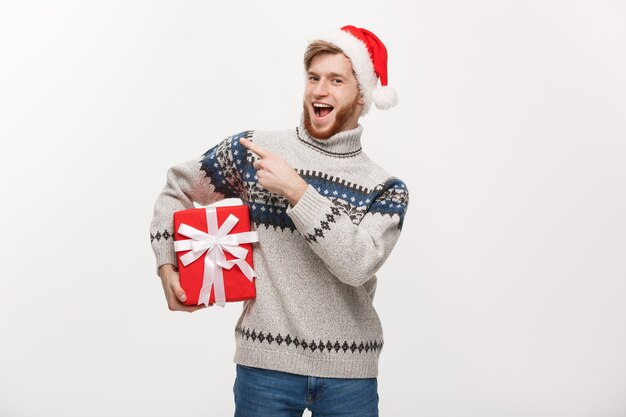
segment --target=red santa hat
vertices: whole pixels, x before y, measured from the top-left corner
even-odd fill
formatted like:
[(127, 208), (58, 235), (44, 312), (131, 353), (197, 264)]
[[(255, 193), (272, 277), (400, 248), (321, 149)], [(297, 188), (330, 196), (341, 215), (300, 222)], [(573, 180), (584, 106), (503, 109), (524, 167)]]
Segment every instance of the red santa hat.
[[(365, 102), (362, 114), (367, 114), (372, 102), (380, 109), (387, 109), (396, 105), (398, 101), (397, 95), (394, 89), (387, 86), (388, 81), (387, 66), (387, 51), (385, 46), (375, 34), (363, 28), (348, 25), (317, 39), (328, 42), (336, 46), (350, 59), (362, 94)], [(377, 79), (380, 79), (380, 87), (377, 87)]]

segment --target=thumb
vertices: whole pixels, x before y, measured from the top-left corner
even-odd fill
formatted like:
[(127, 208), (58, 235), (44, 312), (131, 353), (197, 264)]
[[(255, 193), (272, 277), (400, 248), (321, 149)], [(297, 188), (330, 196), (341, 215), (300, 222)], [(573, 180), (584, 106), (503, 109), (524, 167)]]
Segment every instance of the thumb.
[(180, 281), (178, 273), (174, 273), (171, 280), (170, 281), (171, 288), (176, 298), (182, 302), (186, 301), (186, 296), (185, 292), (180, 285)]

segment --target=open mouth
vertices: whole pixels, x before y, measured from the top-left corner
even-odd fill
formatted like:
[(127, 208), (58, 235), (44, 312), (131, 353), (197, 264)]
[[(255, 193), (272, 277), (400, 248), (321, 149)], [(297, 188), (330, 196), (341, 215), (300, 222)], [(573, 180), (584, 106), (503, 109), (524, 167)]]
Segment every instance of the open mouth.
[(325, 117), (332, 112), (334, 108), (331, 106), (327, 104), (323, 103), (313, 103), (313, 109), (316, 117), (319, 118), (323, 118)]

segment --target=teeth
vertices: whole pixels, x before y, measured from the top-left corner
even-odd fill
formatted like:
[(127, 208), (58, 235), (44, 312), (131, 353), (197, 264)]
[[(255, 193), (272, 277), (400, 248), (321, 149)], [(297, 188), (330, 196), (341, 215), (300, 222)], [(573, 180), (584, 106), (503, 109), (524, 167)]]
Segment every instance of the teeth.
[(326, 108), (331, 108), (332, 106), (326, 104), (320, 103), (313, 103), (314, 108), (315, 107)]

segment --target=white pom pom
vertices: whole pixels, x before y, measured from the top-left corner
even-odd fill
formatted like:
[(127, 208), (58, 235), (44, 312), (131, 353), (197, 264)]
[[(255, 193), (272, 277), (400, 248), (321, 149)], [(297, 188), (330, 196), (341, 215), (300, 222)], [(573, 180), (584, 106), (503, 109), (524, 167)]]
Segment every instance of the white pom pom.
[(377, 108), (383, 110), (388, 109), (398, 104), (398, 99), (396, 91), (393, 88), (386, 86), (376, 88), (373, 92), (372, 97), (373, 101)]

